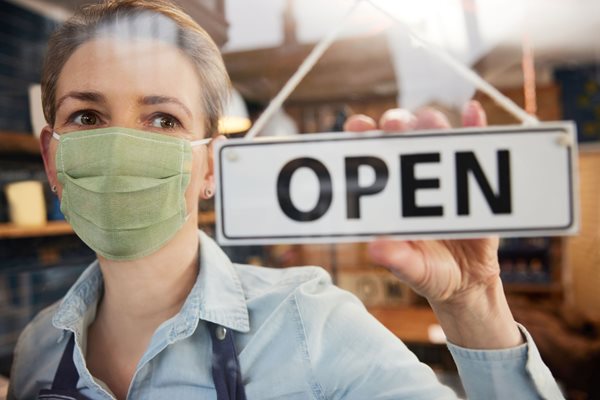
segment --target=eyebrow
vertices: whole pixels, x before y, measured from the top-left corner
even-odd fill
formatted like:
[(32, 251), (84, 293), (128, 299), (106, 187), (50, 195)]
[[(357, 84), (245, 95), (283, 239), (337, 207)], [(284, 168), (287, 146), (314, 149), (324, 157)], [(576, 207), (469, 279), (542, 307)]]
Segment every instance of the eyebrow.
[[(61, 97), (57, 102), (56, 109), (57, 111), (59, 109), (66, 99), (70, 98), (82, 101), (101, 103), (106, 103), (106, 98), (102, 93), (93, 91), (72, 91)], [(192, 114), (188, 107), (175, 97), (156, 95), (152, 95), (150, 96), (144, 96), (138, 100), (138, 104), (143, 105), (152, 105), (169, 103), (178, 105), (184, 110), (188, 117), (192, 118)]]
[(106, 99), (104, 95), (98, 92), (90, 91), (83, 92), (79, 91), (71, 91), (57, 100), (56, 106), (56, 110), (58, 110), (66, 99), (71, 98), (78, 100), (90, 102), (102, 103), (106, 103)]
[(139, 99), (138, 104), (143, 105), (152, 105), (169, 103), (177, 105), (181, 107), (185, 112), (189, 118), (192, 118), (192, 114), (189, 108), (179, 100), (177, 98), (157, 95), (151, 96), (145, 96)]

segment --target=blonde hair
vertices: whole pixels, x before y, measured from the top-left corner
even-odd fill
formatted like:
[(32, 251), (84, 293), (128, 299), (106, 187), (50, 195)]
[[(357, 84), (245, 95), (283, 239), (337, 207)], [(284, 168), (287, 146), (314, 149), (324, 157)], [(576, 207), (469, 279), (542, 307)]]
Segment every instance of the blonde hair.
[(203, 96), (202, 100), (206, 134), (217, 133), (218, 121), (229, 93), (230, 83), (219, 49), (205, 30), (180, 8), (168, 0), (110, 0), (83, 7), (53, 33), (49, 41), (42, 72), (42, 102), (45, 119), (52, 127), (55, 122), (57, 81), (64, 65), (77, 48), (89, 40), (110, 35), (128, 39), (145, 38), (168, 42), (183, 51), (192, 61), (196, 68), (202, 87)]

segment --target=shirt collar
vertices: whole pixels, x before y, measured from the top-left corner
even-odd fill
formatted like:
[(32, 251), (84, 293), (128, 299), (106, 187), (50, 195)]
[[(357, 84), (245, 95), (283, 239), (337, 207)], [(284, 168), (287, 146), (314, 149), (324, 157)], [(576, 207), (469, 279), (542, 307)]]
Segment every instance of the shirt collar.
[(60, 303), (53, 317), (52, 322), (56, 328), (70, 330), (78, 334), (84, 327), (82, 326), (91, 306), (96, 304), (100, 296), (103, 285), (101, 272), (99, 268), (98, 260), (94, 260), (84, 271), (77, 280), (71, 287)]
[[(200, 247), (200, 266), (197, 280), (178, 314), (164, 323), (158, 328), (168, 328), (170, 340), (174, 340), (191, 335), (196, 328), (199, 318), (241, 332), (248, 332), (250, 329), (248, 311), (242, 286), (238, 276), (230, 260), (214, 241), (201, 231), (199, 231)], [(86, 328), (84, 325), (86, 317), (92, 307), (96, 305), (101, 293), (103, 284), (102, 276), (97, 259), (86, 269), (64, 297), (53, 317), (52, 323), (56, 328), (70, 330), (79, 335)]]
[(198, 278), (188, 297), (182, 309), (183, 314), (191, 300), (196, 299), (199, 305), (197, 319), (201, 319), (242, 332), (248, 332), (250, 328), (248, 312), (244, 292), (239, 277), (234, 269), (232, 262), (217, 244), (203, 232), (199, 231), (201, 251), (200, 256), (200, 270)]

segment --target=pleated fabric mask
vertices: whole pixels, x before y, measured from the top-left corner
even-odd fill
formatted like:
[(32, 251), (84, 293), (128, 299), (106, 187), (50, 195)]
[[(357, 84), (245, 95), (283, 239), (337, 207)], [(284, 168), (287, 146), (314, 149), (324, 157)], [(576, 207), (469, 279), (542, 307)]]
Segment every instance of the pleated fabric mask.
[(62, 134), (53, 133), (53, 137), (59, 141), (56, 157), (58, 179), (62, 186), (61, 210), (77, 235), (93, 250), (107, 259), (116, 260), (131, 260), (150, 255), (168, 242), (188, 219), (184, 194), (190, 181), (192, 165), (192, 147), (208, 143), (210, 139), (191, 141), (161, 134), (118, 127), (110, 127)]

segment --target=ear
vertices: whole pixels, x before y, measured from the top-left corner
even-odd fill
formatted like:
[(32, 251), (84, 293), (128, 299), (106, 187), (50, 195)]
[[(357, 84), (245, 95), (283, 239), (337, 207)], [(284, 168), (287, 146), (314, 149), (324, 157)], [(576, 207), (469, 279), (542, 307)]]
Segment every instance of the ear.
[(228, 139), (222, 135), (218, 135), (211, 141), (208, 147), (208, 155), (207, 153), (208, 167), (203, 178), (203, 185), (201, 193), (201, 197), (206, 200), (211, 198), (215, 192), (214, 160), (214, 153), (215, 143), (220, 141)]
[(50, 185), (52, 187), (56, 186), (60, 191), (60, 185), (57, 177), (55, 161), (53, 157), (53, 153), (51, 151), (51, 146), (53, 130), (50, 126), (46, 125), (42, 130), (40, 137), (40, 148), (42, 156), (46, 174)]

